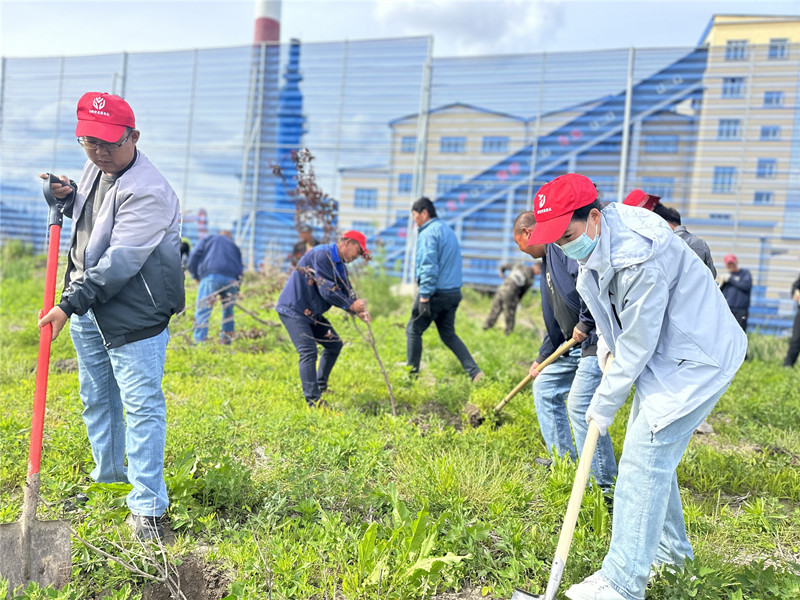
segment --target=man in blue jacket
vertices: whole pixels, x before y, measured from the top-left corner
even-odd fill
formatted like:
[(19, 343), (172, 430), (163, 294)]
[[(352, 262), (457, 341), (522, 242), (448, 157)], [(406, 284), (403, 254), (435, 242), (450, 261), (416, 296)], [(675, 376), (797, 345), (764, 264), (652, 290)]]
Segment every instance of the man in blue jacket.
[(451, 228), (438, 218), (433, 202), (424, 196), (412, 204), (412, 213), (417, 229), (415, 276), (419, 289), (406, 330), (407, 340), (407, 362), (412, 374), (418, 374), (422, 351), (422, 336), (432, 322), (436, 324), (439, 335), (444, 344), (454, 353), (473, 382), (478, 382), (484, 375), (455, 331), (455, 317), (457, 308), (461, 300), (462, 270), (462, 258), (457, 238)]
[(752, 279), (750, 270), (739, 268), (737, 257), (733, 254), (729, 254), (724, 257), (726, 272), (718, 275), (716, 279), (732, 313), (741, 327), (746, 332), (751, 297)]
[(196, 344), (207, 340), (209, 316), (216, 298), (220, 298), (222, 305), (222, 322), (219, 342), (230, 345), (234, 330), (234, 306), (239, 290), (239, 283), (244, 270), (240, 250), (233, 240), (230, 230), (223, 230), (217, 235), (207, 236), (200, 241), (191, 254), (188, 265), (191, 275), (199, 284), (196, 306), (193, 337)]
[[(304, 396), (309, 407), (328, 407), (320, 395), (326, 391), (329, 376), (343, 345), (332, 325), (323, 315), (333, 305), (359, 317), (364, 322), (369, 322), (366, 299), (357, 299), (348, 276), (346, 265), (361, 256), (368, 260), (369, 255), (364, 234), (357, 231), (347, 231), (337, 243), (320, 245), (307, 252), (300, 260), (290, 276), (279, 297), (276, 309), (299, 355), (299, 370)], [(317, 344), (324, 347), (317, 367)]]
[[(540, 279), (542, 310), (547, 332), (529, 373), (534, 377), (533, 390), (534, 402), (541, 432), (548, 451), (562, 457), (568, 455), (574, 460), (582, 451), (588, 430), (585, 415), (595, 391), (602, 378), (602, 371), (598, 364), (597, 349), (598, 340), (594, 320), (580, 297), (576, 288), (578, 265), (576, 260), (568, 258), (554, 244), (527, 246), (536, 223), (534, 211), (526, 211), (517, 216), (514, 225), (514, 238), (520, 250), (534, 258), (542, 258), (542, 275)], [(599, 439), (592, 461), (592, 471), (599, 486), (608, 494), (618, 472), (610, 435)], [(579, 343), (540, 373), (537, 367), (570, 337)], [(572, 432), (576, 440), (573, 446)]]

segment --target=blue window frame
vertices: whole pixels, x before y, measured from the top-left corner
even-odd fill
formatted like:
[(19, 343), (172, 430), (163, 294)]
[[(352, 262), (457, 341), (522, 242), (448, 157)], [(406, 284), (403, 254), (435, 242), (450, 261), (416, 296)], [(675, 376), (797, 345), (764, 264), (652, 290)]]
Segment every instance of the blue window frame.
[(405, 173), (398, 174), (398, 182), (397, 193), (409, 193), (412, 191), (413, 175)]
[(774, 195), (772, 191), (756, 191), (754, 194), (754, 204), (772, 204), (774, 199)]
[(359, 231), (369, 238), (375, 234), (376, 228), (372, 222), (368, 221), (358, 220), (352, 221), (352, 229)]
[(678, 141), (679, 139), (677, 135), (648, 135), (645, 139), (645, 153), (677, 153), (678, 149)]
[(642, 177), (641, 183), (644, 190), (648, 193), (659, 197), (666, 203), (670, 202), (673, 198), (674, 178), (668, 177)]
[(355, 188), (354, 203), (355, 208), (366, 209), (375, 209), (377, 206), (377, 200), (378, 190), (375, 188)]
[(766, 91), (764, 94), (764, 106), (783, 106), (784, 100), (784, 91)]
[(720, 194), (733, 192), (736, 184), (737, 169), (735, 167), (719, 166), (714, 168), (712, 188), (712, 193)]
[(760, 135), (760, 140), (780, 140), (780, 126), (761, 126)]
[(461, 175), (442, 174), (437, 176), (437, 182), (436, 193), (438, 197), (444, 194), (461, 183), (462, 179)]
[(403, 136), (401, 139), (401, 153), (414, 153), (416, 150), (416, 136)]
[(762, 159), (758, 159), (757, 164), (756, 177), (762, 179), (771, 179), (776, 177), (777, 173), (777, 159), (768, 159), (764, 158)]
[(484, 136), (482, 142), (482, 153), (487, 154), (504, 154), (508, 152), (510, 138), (507, 136)]
[(789, 42), (788, 38), (772, 38), (770, 41), (768, 51), (768, 60), (782, 60), (788, 58), (788, 44)]
[(443, 136), (440, 141), (440, 153), (466, 153), (466, 136)]
[(741, 121), (738, 119), (720, 119), (718, 123), (718, 139), (739, 139), (740, 135), (740, 125)]
[(723, 77), (722, 96), (724, 98), (742, 98), (744, 95), (744, 77)]
[(726, 42), (725, 57), (725, 61), (742, 61), (747, 59), (748, 44), (748, 40), (729, 40)]

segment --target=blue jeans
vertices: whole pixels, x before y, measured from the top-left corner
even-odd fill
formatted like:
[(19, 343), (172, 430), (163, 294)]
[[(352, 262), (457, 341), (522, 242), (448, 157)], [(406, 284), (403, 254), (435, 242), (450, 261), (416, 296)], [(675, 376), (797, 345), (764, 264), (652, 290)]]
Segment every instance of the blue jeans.
[(463, 342), (455, 332), (455, 321), (456, 311), (462, 298), (460, 291), (446, 293), (434, 292), (429, 301), (431, 305), (431, 317), (423, 317), (418, 314), (419, 296), (417, 296), (412, 307), (411, 317), (406, 327), (407, 343), (407, 365), (411, 367), (411, 372), (416, 373), (419, 369), (423, 347), (422, 342), (422, 336), (431, 324), (435, 323), (441, 340), (456, 356), (464, 369), (471, 378), (476, 376), (481, 371)]
[(650, 427), (641, 408), (642, 399), (635, 393), (621, 459), (615, 492), (611, 543), (600, 572), (611, 585), (628, 600), (640, 600), (644, 598), (651, 565), (658, 564), (683, 565), (685, 560), (693, 558), (692, 548), (686, 536), (684, 519), (676, 474), (676, 470), (695, 429), (704, 421), (727, 388), (728, 383), (695, 410), (655, 433), (651, 433)]
[[(329, 322), (323, 317), (319, 317), (315, 320), (310, 319), (303, 316), (280, 312), (279, 316), (291, 339), (299, 355), (299, 372), (304, 396), (308, 405), (313, 407), (320, 400), (321, 394), (327, 387), (329, 376), (335, 364), (343, 346), (341, 340)], [(317, 344), (323, 346), (323, 351), (317, 367)]]
[[(568, 455), (576, 461), (576, 452), (572, 436), (574, 430), (578, 453), (582, 452), (588, 428), (585, 419), (585, 414), (602, 376), (596, 356), (581, 357), (581, 348), (575, 347), (548, 366), (533, 381), (533, 393), (535, 406), (541, 432), (549, 452), (562, 457)], [(599, 438), (592, 462), (592, 471), (599, 485), (605, 490), (612, 487), (617, 471), (611, 438), (607, 435)]]
[(91, 311), (82, 316), (71, 315), (70, 332), (77, 354), (80, 395), (84, 408), (82, 413), (96, 466), (90, 475), (95, 481), (107, 483), (114, 482), (130, 483), (133, 487), (127, 498), (127, 504), (132, 513), (153, 516), (161, 516), (169, 505), (163, 471), (166, 436), (166, 406), (161, 384), (169, 335), (168, 328), (155, 336), (111, 349), (106, 348)]
[(216, 274), (211, 274), (204, 277), (199, 283), (196, 307), (193, 337), (195, 342), (201, 342), (207, 340), (208, 330), (208, 323), (212, 308), (219, 295), (222, 305), (222, 323), (220, 335), (220, 341), (225, 344), (230, 343), (234, 330), (234, 306), (238, 293), (238, 280), (224, 275)]

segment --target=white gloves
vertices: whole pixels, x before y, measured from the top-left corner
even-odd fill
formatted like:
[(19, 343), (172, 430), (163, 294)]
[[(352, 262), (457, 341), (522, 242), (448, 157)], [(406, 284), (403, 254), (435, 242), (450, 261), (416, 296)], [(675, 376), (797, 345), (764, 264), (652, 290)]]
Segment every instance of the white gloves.
[(793, 294), (792, 299), (797, 302), (797, 303), (800, 307), (800, 290), (795, 290)]
[(585, 418), (587, 424), (594, 420), (597, 425), (600, 435), (603, 436), (607, 434), (608, 427), (613, 423), (614, 416), (608, 417), (600, 414), (595, 411), (592, 405), (590, 405), (586, 413)]
[(608, 360), (611, 355), (610, 349), (602, 336), (598, 336), (598, 340), (596, 353), (598, 361), (598, 365), (602, 371), (605, 371)]
[(715, 280), (720, 286), (729, 281), (731, 276), (730, 272), (725, 271), (727, 272), (719, 273), (717, 276)]

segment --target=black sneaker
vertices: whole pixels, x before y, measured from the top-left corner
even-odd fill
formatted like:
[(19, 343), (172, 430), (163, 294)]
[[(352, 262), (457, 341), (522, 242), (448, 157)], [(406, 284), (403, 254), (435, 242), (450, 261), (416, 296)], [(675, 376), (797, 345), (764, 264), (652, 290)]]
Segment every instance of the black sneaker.
[(137, 539), (141, 541), (154, 540), (161, 540), (164, 536), (164, 529), (160, 521), (160, 517), (141, 515), (131, 513), (126, 521), (131, 528)]

